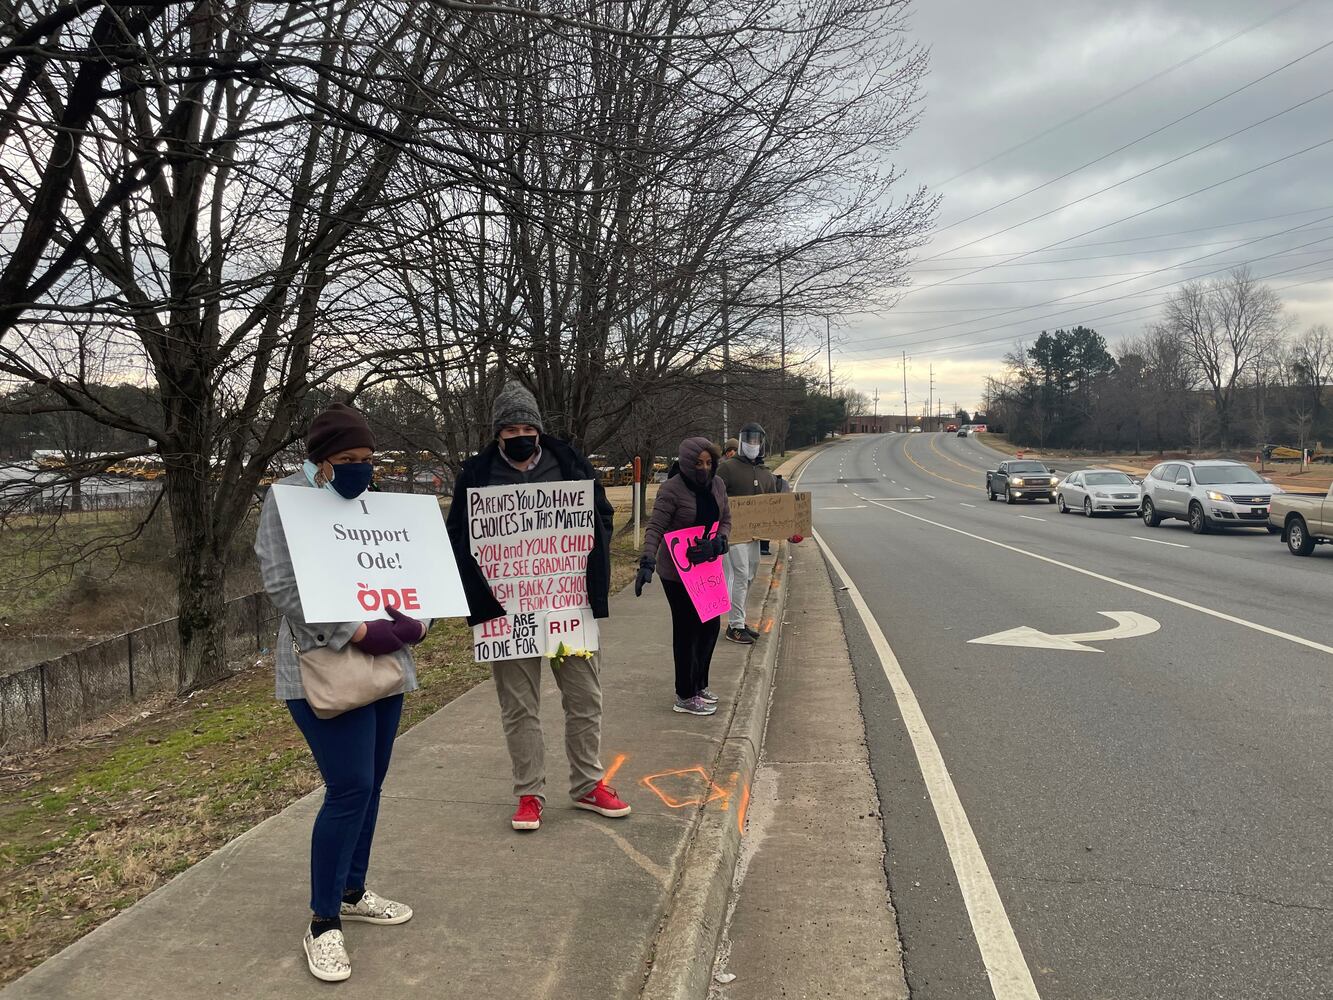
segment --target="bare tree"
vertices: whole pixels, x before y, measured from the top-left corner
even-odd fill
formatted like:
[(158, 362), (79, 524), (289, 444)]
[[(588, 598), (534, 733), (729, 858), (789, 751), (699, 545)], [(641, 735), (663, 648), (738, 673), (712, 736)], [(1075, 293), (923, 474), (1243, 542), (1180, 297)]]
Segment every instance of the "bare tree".
[[(32, 71), (48, 133), (35, 132), (29, 169), (52, 143), (75, 157), (67, 204), (57, 205), (53, 241), (75, 251), (73, 261), (0, 347), (0, 373), (49, 390), (64, 408), (153, 441), (165, 467), (164, 492), (177, 544), (181, 690), (208, 683), (225, 672), (222, 605), (228, 553), (272, 458), (298, 431), (306, 398), (314, 386), (342, 383), (354, 392), (375, 360), (357, 346), (358, 335), (382, 307), (353, 237), (384, 211), (392, 178), (405, 157), (436, 155), (435, 125), (450, 114), (450, 83), (461, 71), (458, 43), (467, 33), (466, 19), (427, 3), (223, 8), (201, 3), (163, 6), (139, 29), (143, 44), (114, 55), (114, 97), (96, 102), (75, 147), (59, 140), (70, 110), (81, 98), (85, 70), (78, 47), (58, 50), (62, 59)], [(129, 412), (95, 391), (86, 374), (94, 357), (156, 387), (157, 418)], [(137, 150), (162, 149), (167, 165), (132, 192), (107, 203)], [(36, 212), (46, 196), (19, 189), (19, 203)], [(96, 40), (101, 14), (87, 29)]]
[(1247, 269), (1242, 268), (1207, 283), (1190, 282), (1171, 295), (1165, 305), (1165, 323), (1180, 336), (1184, 351), (1211, 394), (1221, 447), (1226, 450), (1232, 443), (1237, 391), (1272, 352), (1274, 343), (1283, 330), (1283, 305), (1276, 292), (1253, 277)]

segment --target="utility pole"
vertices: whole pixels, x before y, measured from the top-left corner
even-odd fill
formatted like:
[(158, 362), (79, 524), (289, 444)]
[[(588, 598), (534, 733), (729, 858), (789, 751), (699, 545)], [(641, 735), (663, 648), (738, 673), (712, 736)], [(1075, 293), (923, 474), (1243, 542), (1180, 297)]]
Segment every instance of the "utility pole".
[(903, 387), (904, 432), (908, 431), (910, 427), (910, 412), (908, 402), (907, 379), (907, 359), (904, 351), (902, 355)]
[(934, 409), (933, 392), (933, 386), (934, 382), (933, 373), (933, 363), (929, 365), (929, 389), (927, 405), (927, 417), (933, 416)]
[(781, 433), (781, 450), (785, 453), (788, 419), (786, 388), (786, 370), (787, 366), (786, 353), (785, 314), (785, 291), (783, 277), (782, 262), (779, 257), (778, 263), (779, 297), (780, 341), (780, 391), (779, 396), (782, 416)]
[(833, 379), (832, 364), (831, 341), (831, 319), (826, 316), (826, 334), (827, 356), (828, 378), (828, 395), (831, 400), (833, 397)]
[(721, 315), (723, 347), (722, 400), (722, 442), (726, 441), (728, 437), (729, 411), (729, 391), (728, 382), (730, 362), (729, 349), (729, 314), (727, 269), (724, 263), (721, 276), (722, 288)]
[(877, 387), (874, 391), (874, 405), (873, 403), (874, 413), (875, 417), (878, 418), (878, 401), (879, 391)]

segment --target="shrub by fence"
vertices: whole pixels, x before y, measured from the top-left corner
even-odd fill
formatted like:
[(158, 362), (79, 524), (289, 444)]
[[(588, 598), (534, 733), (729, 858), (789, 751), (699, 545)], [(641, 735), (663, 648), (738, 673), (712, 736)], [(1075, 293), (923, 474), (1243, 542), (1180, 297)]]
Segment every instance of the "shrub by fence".
[[(120, 707), (176, 687), (179, 646), (176, 618), (171, 618), (89, 646), (0, 678), (0, 753), (38, 746)], [(258, 592), (226, 603), (226, 651), (228, 659), (270, 647), (275, 638), (277, 616), (264, 592)]]

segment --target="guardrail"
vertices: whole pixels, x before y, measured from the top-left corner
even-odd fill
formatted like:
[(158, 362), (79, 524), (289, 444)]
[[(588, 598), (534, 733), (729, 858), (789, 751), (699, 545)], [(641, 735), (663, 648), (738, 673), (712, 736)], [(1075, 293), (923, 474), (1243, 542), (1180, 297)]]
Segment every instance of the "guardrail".
[[(70, 652), (0, 678), (0, 753), (30, 748), (51, 741), (111, 711), (176, 687), (179, 644), (176, 618), (170, 618)], [(263, 591), (227, 602), (225, 636), (227, 658), (272, 646), (278, 616)]]

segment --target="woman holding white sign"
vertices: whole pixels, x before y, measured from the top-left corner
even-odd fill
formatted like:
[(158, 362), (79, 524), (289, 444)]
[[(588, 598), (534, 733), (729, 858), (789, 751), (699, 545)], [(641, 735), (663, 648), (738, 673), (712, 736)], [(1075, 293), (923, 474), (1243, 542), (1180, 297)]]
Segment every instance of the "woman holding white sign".
[[(660, 572), (663, 589), (671, 609), (675, 671), (675, 712), (705, 717), (716, 712), (718, 699), (709, 688), (709, 670), (719, 632), (719, 616), (703, 621), (683, 582), (675, 559), (683, 558), (689, 566), (712, 562), (726, 554), (731, 526), (731, 514), (725, 484), (716, 474), (722, 451), (705, 437), (692, 437), (681, 442), (677, 462), (659, 490), (645, 536), (635, 588), (636, 597), (650, 581), (655, 571)], [(673, 531), (693, 527), (704, 527), (704, 535), (681, 555), (668, 551), (665, 537)]]
[[(339, 981), (349, 978), (351, 970), (342, 929), (343, 920), (389, 925), (405, 923), (413, 914), (407, 905), (378, 896), (365, 887), (381, 792), (401, 714), (404, 693), (418, 688), (410, 647), (422, 641), (430, 625), (388, 608), (389, 620), (308, 623), (302, 611), (297, 579), (275, 496), (270, 492), (264, 503), (255, 547), (267, 593), (282, 616), (276, 646), (276, 696), (284, 701), (310, 747), (326, 785), (324, 801), (314, 823), (311, 844), (311, 920), (302, 944), (309, 970), (318, 980)], [(352, 407), (335, 403), (316, 416), (308, 430), (305, 468), (277, 484), (330, 490), (351, 504), (371, 485), (375, 440), (363, 415)], [(349, 676), (366, 682), (354, 691), (346, 687)]]

